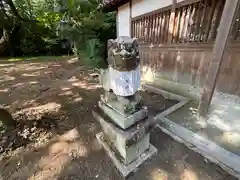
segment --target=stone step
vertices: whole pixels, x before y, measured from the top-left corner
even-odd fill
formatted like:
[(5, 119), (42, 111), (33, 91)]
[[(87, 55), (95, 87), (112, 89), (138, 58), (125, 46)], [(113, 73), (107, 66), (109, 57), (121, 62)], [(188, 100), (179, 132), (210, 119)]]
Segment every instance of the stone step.
[(113, 109), (101, 101), (99, 101), (99, 106), (102, 111), (110, 117), (110, 121), (114, 122), (117, 125), (121, 128), (124, 129), (126, 129), (130, 127), (136, 123), (148, 117), (148, 111), (146, 107), (145, 107), (131, 115), (127, 116), (123, 116)]

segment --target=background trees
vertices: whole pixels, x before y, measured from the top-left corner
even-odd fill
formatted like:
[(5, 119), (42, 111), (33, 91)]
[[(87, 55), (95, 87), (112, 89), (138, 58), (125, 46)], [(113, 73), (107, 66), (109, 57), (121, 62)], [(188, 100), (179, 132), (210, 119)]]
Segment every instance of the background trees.
[(98, 66), (103, 64), (103, 60), (105, 53), (105, 42), (110, 38), (114, 38), (115, 34), (115, 12), (107, 13), (103, 12), (101, 5), (100, 0), (0, 0), (0, 55), (9, 55), (13, 56), (28, 55), (56, 55), (69, 53), (72, 51), (82, 58), (90, 65)]

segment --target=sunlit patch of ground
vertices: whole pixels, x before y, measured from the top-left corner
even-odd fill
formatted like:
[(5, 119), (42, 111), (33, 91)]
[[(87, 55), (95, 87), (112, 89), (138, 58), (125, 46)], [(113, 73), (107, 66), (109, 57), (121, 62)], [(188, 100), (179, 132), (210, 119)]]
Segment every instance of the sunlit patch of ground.
[[(16, 62), (31, 61), (29, 62), (36, 61), (44, 61), (59, 60), (69, 59), (69, 57), (67, 56), (33, 56), (31, 57), (22, 57), (6, 58), (2, 58), (1, 57), (0, 62)], [(0, 66), (1, 68), (1, 64)]]
[[(4, 82), (0, 83), (0, 104), (5, 108), (10, 111), (18, 122), (18, 127), (0, 135), (0, 143), (4, 143), (5, 151), (0, 154), (0, 180), (12, 180), (17, 179), (24, 180), (28, 179), (35, 180), (55, 179), (64, 180), (76, 179), (77, 180), (93, 179), (106, 180), (122, 180), (110, 160), (97, 141), (95, 136), (100, 130), (98, 123), (93, 119), (91, 111), (96, 104), (102, 91), (98, 81), (98, 77), (94, 75), (95, 71), (84, 67), (78, 59), (70, 56), (67, 60), (58, 60), (54, 59), (41, 61), (41, 58), (33, 61), (25, 61), (6, 63), (4, 65), (0, 64), (0, 76)], [(158, 148), (158, 154), (141, 167), (129, 180), (176, 180), (183, 179), (198, 180), (235, 179), (218, 170), (214, 165), (205, 163), (204, 159), (173, 140), (161, 132), (152, 132), (151, 142)], [(152, 109), (150, 112), (154, 112), (166, 107), (162, 105), (165, 100), (155, 94), (145, 92), (141, 92), (147, 105)]]

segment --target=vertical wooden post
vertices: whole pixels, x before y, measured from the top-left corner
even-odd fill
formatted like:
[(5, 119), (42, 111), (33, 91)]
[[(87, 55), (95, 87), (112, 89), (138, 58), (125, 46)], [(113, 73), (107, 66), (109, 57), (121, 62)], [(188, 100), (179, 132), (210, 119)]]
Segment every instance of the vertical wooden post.
[(132, 0), (130, 0), (129, 5), (129, 11), (130, 11), (129, 16), (129, 20), (130, 22), (129, 21), (130, 25), (130, 30), (129, 28), (130, 37), (133, 38), (132, 24)]
[(156, 27), (156, 44), (159, 44), (159, 40), (160, 32), (159, 34), (160, 28), (160, 14), (157, 14), (157, 18), (156, 22), (157, 20)]
[(157, 14), (153, 15), (153, 30), (151, 31), (153, 31), (152, 35), (153, 39), (152, 37), (152, 43), (155, 44), (156, 44), (156, 38), (157, 34), (156, 31), (157, 27), (156, 29), (157, 25)]
[(119, 13), (117, 8), (116, 17), (116, 29), (117, 37), (119, 37), (119, 20), (118, 13)]
[(174, 30), (175, 15), (176, 5), (177, 1), (176, 0), (172, 0), (172, 8), (169, 22), (168, 37), (167, 43), (171, 44), (170, 43), (172, 42)]
[(207, 41), (209, 40), (209, 33), (211, 28), (214, 12), (214, 11), (216, 8), (217, 0), (213, 0), (213, 5), (212, 3), (208, 18), (206, 25), (206, 29), (205, 38), (204, 37), (205, 41)]
[(212, 98), (216, 85), (216, 81), (218, 76), (224, 53), (229, 37), (230, 32), (233, 25), (234, 19), (237, 11), (237, 7), (240, 1), (240, 0), (226, 0), (226, 3), (223, 12), (222, 17), (218, 31), (215, 44), (213, 50), (211, 60), (209, 66), (207, 75), (205, 80), (200, 102), (198, 110), (199, 115), (204, 117), (205, 115), (206, 117)]
[(200, 20), (201, 16), (200, 15), (201, 10), (200, 6), (201, 8), (201, 3), (199, 3), (201, 2), (197, 3), (196, 10), (196, 20), (195, 27), (193, 33), (194, 31), (194, 36), (193, 41), (195, 41), (199, 40), (198, 35), (199, 35), (200, 25)]

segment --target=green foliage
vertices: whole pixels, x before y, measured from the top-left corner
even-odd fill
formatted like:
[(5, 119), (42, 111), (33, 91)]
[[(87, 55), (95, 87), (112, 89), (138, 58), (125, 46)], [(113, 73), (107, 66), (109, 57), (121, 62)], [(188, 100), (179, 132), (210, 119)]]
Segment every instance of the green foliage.
[(104, 58), (106, 58), (106, 48), (107, 39), (115, 37), (116, 32), (115, 17), (115, 13), (104, 13), (98, 4), (100, 4), (98, 0), (81, 0), (83, 1), (75, 0), (69, 0), (64, 4), (64, 1), (60, 2), (65, 5), (61, 6), (64, 7), (61, 11), (65, 12), (63, 17), (62, 22), (58, 27), (60, 33), (62, 37), (69, 39), (74, 45), (74, 52), (82, 59), (87, 60), (87, 65), (95, 66), (100, 67), (104, 66), (105, 64)]
[[(5, 10), (9, 13), (4, 14), (4, 10), (0, 11), (0, 17), (2, 13), (4, 18), (0, 18), (0, 23), (3, 28), (8, 28), (10, 36), (10, 48), (12, 55), (39, 55), (44, 54), (58, 55), (70, 52), (72, 46), (74, 51), (81, 59), (85, 59), (87, 65), (95, 66), (99, 67), (104, 65), (104, 59), (106, 55), (106, 43), (108, 38), (114, 38), (116, 33), (115, 28), (115, 12), (107, 13), (103, 12), (100, 5), (101, 0), (13, 0), (13, 3), (16, 8), (17, 12), (10, 11), (8, 6)], [(11, 24), (11, 25), (7, 27), (7, 22)], [(0, 0), (1, 3), (6, 0)]]
[(74, 49), (74, 53), (80, 57), (84, 62), (87, 65), (93, 67), (101, 68), (106, 67), (106, 64), (104, 60), (104, 55), (102, 50), (104, 49), (103, 44), (104, 43), (101, 43), (99, 39), (87, 39), (83, 47), (81, 43), (77, 44), (75, 44)]
[(50, 55), (51, 54), (56, 55), (61, 54), (62, 50), (61, 49), (61, 38), (58, 37), (56, 33), (56, 27), (61, 19), (61, 13), (54, 12), (54, 5), (51, 1), (47, 0), (16, 0), (15, 3), (16, 7), (18, 10), (20, 15), (25, 19), (33, 19), (37, 22), (22, 22), (18, 25), (20, 26), (19, 31), (16, 32), (18, 37), (19, 41), (13, 41), (12, 46), (16, 47), (21, 52), (15, 54), (19, 55), (21, 54), (26, 55), (35, 55), (46, 54)]

